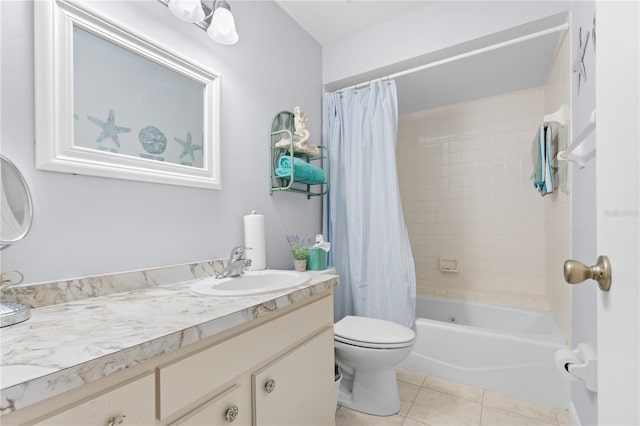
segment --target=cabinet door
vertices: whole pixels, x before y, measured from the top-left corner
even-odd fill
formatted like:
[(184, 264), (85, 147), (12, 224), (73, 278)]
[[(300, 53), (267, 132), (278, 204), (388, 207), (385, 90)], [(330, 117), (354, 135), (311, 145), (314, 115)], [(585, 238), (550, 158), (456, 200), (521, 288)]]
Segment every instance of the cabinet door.
[(333, 425), (335, 420), (334, 359), (333, 329), (329, 328), (307, 341), (252, 375), (252, 386), (254, 397), (254, 417), (256, 425)]
[(177, 425), (186, 426), (218, 425), (249, 426), (252, 424), (252, 416), (250, 388), (236, 384), (213, 398), (171, 424), (171, 426)]
[(84, 426), (147, 425), (155, 425), (155, 381), (153, 373), (143, 377), (119, 386), (40, 422), (35, 425), (61, 425), (65, 426), (80, 425)]
[(237, 379), (240, 375), (277, 356), (283, 349), (303, 341), (317, 331), (333, 323), (332, 312), (333, 300), (329, 297), (325, 297), (320, 300), (205, 349), (176, 361), (158, 367), (158, 419), (162, 421), (171, 418), (193, 403), (207, 398), (207, 396)]

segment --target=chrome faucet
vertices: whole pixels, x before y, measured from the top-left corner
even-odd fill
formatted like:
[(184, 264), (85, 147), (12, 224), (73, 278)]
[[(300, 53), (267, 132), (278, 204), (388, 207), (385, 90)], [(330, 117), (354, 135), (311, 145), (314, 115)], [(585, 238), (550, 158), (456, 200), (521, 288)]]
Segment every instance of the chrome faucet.
[(242, 246), (236, 246), (231, 250), (230, 259), (228, 264), (221, 273), (216, 274), (215, 278), (220, 279), (230, 277), (236, 277), (240, 275), (244, 274), (245, 270), (251, 266), (251, 260), (245, 258), (245, 251), (250, 248)]

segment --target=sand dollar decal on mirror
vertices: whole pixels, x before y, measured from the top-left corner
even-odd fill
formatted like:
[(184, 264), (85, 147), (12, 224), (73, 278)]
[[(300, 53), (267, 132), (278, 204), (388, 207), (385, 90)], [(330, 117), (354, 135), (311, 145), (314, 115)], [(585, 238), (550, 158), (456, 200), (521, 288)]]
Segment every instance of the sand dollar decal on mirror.
[(147, 126), (140, 130), (138, 137), (138, 139), (144, 150), (148, 153), (154, 155), (139, 154), (143, 157), (163, 161), (163, 157), (158, 157), (158, 154), (162, 154), (166, 150), (167, 142), (166, 135), (159, 129), (153, 126)]

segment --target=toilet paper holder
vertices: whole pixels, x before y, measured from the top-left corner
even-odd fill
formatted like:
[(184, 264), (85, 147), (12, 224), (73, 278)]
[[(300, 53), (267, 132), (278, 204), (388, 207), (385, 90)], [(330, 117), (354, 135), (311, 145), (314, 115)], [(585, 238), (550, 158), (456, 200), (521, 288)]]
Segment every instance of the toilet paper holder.
[(597, 356), (591, 346), (584, 343), (580, 343), (575, 350), (565, 349), (556, 351), (555, 356), (555, 363), (558, 370), (564, 377), (570, 380), (580, 380), (584, 382), (587, 389), (593, 392), (597, 392)]

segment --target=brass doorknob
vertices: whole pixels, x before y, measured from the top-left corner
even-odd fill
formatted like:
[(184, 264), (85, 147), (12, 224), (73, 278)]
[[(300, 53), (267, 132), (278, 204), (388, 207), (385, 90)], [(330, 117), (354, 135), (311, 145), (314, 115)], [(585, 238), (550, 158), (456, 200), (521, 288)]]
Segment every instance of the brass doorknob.
[(575, 284), (580, 283), (588, 279), (592, 279), (598, 282), (600, 290), (605, 291), (609, 291), (611, 284), (611, 280), (612, 274), (610, 262), (607, 256), (599, 256), (595, 265), (589, 267), (580, 262), (573, 260), (567, 260), (564, 264), (564, 277), (566, 282), (570, 284)]

